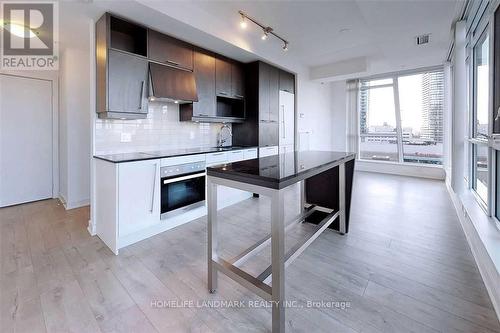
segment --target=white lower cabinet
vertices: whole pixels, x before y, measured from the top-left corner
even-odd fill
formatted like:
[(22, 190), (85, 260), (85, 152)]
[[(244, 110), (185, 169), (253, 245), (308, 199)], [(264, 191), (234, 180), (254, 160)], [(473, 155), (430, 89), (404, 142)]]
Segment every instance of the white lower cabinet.
[(118, 180), (119, 184), (118, 188), (119, 210), (118, 214), (119, 218), (119, 238), (151, 226), (160, 222), (160, 181), (159, 176), (160, 160), (147, 160), (145, 161), (131, 162), (118, 164)]
[(244, 160), (253, 159), (254, 159), (258, 157), (258, 152), (257, 148), (250, 148), (252, 149), (248, 149), (244, 150)]
[(244, 160), (244, 151), (242, 150), (234, 150), (236, 151), (231, 151), (227, 153), (228, 155), (228, 162), (235, 162)]
[(218, 153), (214, 153), (206, 154), (206, 165), (208, 166), (220, 164), (227, 162), (228, 157), (228, 153), (226, 152), (216, 152)]
[[(109, 162), (94, 158), (95, 168), (95, 226), (97, 236), (117, 255), (119, 249), (200, 217), (206, 214), (206, 207), (201, 207), (176, 216), (171, 218), (161, 219), (161, 190), (160, 167), (165, 166), (206, 161), (206, 166), (257, 158), (257, 147), (242, 150), (157, 159), (118, 163)], [(251, 197), (251, 193), (220, 186), (218, 193), (218, 205), (220, 209)]]

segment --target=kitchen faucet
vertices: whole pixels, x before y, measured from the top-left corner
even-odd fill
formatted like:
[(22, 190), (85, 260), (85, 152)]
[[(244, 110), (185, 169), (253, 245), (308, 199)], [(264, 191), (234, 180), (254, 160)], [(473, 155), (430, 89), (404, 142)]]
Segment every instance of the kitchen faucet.
[[(221, 127), (220, 131), (219, 132), (218, 145), (219, 147), (223, 147), (226, 142), (232, 137), (232, 132), (230, 127), (228, 124), (224, 123)], [(224, 129), (226, 129), (227, 135), (225, 138), (224, 134)]]

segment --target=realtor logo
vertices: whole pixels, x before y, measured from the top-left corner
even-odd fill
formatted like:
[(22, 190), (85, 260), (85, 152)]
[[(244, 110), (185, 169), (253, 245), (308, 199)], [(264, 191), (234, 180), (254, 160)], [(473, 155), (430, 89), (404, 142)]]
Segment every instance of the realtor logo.
[(6, 70), (58, 70), (57, 36), (58, 10), (56, 2), (36, 2), (32, 3), (24, 2), (2, 2), (2, 13), (1, 11), (2, 25), (1, 64), (0, 68)]

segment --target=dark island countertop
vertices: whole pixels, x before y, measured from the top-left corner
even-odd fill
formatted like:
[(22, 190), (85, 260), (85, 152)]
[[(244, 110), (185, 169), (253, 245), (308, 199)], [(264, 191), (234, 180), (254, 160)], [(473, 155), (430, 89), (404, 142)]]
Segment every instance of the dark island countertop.
[(274, 189), (281, 189), (300, 181), (308, 178), (334, 167), (351, 160), (355, 159), (355, 153), (331, 151), (297, 151), (284, 154), (275, 155), (266, 157), (220, 165), (207, 168), (207, 175), (241, 182)]
[(163, 150), (142, 152), (124, 153), (117, 154), (99, 155), (95, 155), (92, 157), (102, 160), (114, 163), (130, 162), (153, 159), (173, 157), (182, 156), (220, 152), (245, 149), (258, 148), (253, 146), (249, 147), (237, 146), (232, 146), (228, 147), (217, 147), (195, 148), (182, 149), (170, 150)]

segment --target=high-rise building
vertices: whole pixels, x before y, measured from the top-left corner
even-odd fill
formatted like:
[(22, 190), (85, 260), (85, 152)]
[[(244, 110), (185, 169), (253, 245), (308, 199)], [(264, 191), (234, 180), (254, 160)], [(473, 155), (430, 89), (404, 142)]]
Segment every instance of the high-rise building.
[(423, 74), (422, 79), (422, 115), (421, 138), (433, 141), (437, 143), (443, 143), (443, 118), (444, 96), (444, 75), (443, 71), (436, 71)]

